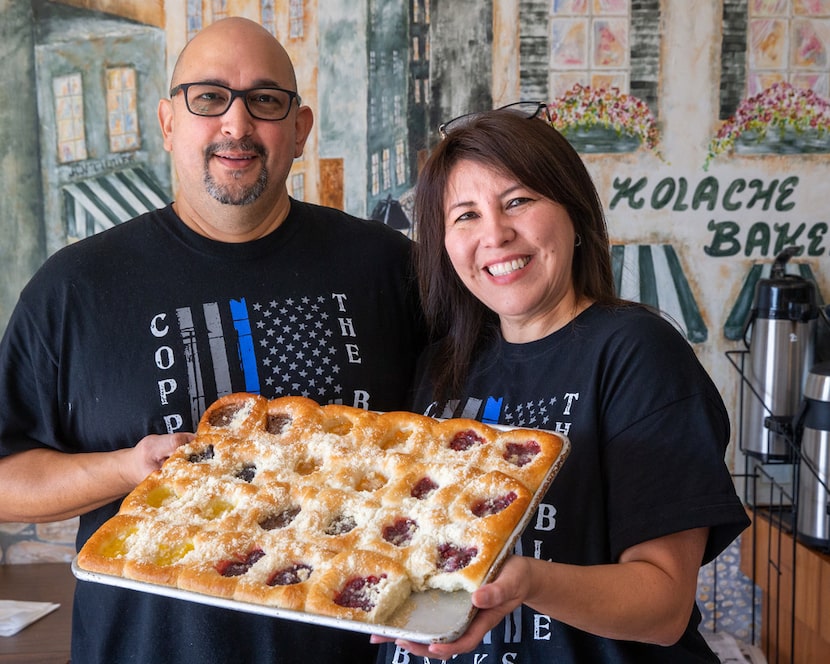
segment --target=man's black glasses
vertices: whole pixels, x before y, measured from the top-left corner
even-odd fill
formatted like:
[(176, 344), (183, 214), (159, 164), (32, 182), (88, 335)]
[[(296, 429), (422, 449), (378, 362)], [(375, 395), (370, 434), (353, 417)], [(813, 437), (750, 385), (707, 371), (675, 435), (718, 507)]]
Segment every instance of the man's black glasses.
[(177, 84), (170, 91), (170, 98), (183, 91), (187, 110), (197, 116), (213, 117), (220, 116), (227, 112), (236, 97), (242, 98), (250, 115), (258, 120), (275, 121), (283, 120), (289, 113), (292, 103), (296, 98), (297, 106), (301, 105), (301, 98), (296, 92), (273, 86), (269, 86), (240, 90), (236, 90), (220, 84), (203, 82)]
[[(501, 107), (495, 110), (516, 113), (530, 119), (536, 118), (545, 119), (550, 123), (551, 118), (547, 103), (539, 101), (519, 101)], [(451, 132), (467, 125), (478, 117), (482, 115), (481, 111), (462, 115), (441, 124), (438, 129), (441, 137), (445, 139)]]

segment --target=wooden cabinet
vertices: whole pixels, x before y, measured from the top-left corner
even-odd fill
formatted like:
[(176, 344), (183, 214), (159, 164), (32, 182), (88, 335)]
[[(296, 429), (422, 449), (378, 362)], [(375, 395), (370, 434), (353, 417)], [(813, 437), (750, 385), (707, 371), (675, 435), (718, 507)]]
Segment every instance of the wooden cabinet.
[(825, 664), (830, 661), (830, 556), (818, 550), (794, 541), (789, 529), (762, 510), (757, 510), (753, 516), (753, 525), (741, 537), (741, 571), (755, 582), (762, 593), (762, 605), (760, 647), (770, 663), (787, 664)]

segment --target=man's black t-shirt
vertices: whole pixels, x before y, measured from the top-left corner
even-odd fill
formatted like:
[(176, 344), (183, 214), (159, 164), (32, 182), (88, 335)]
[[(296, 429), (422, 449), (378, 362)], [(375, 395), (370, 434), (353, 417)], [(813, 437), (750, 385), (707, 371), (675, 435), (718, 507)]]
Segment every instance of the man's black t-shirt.
[[(264, 239), (238, 244), (219, 243), (194, 233), (183, 224), (170, 207), (150, 213), (65, 248), (50, 258), (23, 291), (0, 348), (0, 456), (39, 446), (66, 452), (109, 451), (131, 446), (147, 434), (193, 430), (203, 410), (220, 395), (247, 390), (269, 398), (303, 394), (323, 404), (333, 402), (377, 410), (402, 409), (424, 334), (411, 274), (409, 239), (381, 224), (359, 220), (341, 212), (291, 200), (291, 212), (279, 228)], [(139, 662), (143, 664), (227, 662), (367, 662), (375, 657), (367, 636), (209, 607), (86, 582), (78, 582), (73, 621), (73, 664)], [(119, 507), (117, 502), (81, 516), (77, 547)]]

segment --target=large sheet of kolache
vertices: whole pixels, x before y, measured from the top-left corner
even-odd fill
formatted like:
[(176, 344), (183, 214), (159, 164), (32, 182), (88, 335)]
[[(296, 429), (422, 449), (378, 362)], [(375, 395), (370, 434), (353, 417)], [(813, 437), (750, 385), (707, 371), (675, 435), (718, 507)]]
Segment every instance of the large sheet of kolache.
[(204, 412), (192, 441), (181, 447), (125, 498), (118, 513), (92, 535), (73, 562), (73, 572), (81, 579), (272, 616), (424, 642), (452, 640), (461, 634), (475, 613), (469, 594), (495, 577), (569, 453), (568, 437), (548, 431), (489, 425), (465, 418), (435, 419), (404, 411), (379, 413), (337, 404), (322, 406), (304, 397), (292, 396), (270, 399), (245, 392), (222, 396)]

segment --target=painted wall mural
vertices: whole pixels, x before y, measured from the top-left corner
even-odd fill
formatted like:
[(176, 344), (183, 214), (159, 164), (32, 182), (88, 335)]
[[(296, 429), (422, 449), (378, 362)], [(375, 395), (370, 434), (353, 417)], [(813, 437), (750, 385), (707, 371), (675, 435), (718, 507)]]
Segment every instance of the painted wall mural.
[[(437, 125), (461, 114), (530, 99), (548, 101), (553, 122), (581, 152), (606, 206), (617, 289), (624, 296), (658, 306), (678, 325), (716, 381), (736, 421), (740, 380), (724, 353), (743, 348), (742, 335), (754, 285), (784, 247), (798, 247), (788, 269), (814, 280), (824, 303), (830, 296), (830, 244), (827, 184), (830, 179), (830, 0), (212, 0), (179, 2), (132, 0), (0, 0), (0, 45), (6, 85), (0, 87), (0, 161), (4, 190), (0, 202), (0, 330), (5, 323), (21, 287), (47, 256), (67, 244), (173, 199), (176, 185), (161, 143), (155, 113), (158, 99), (165, 95), (174, 59), (193, 31), (226, 15), (242, 15), (260, 22), (282, 41), (296, 63), (301, 96), (315, 112), (316, 124), (303, 157), (296, 161), (288, 186), (295, 197), (341, 207), (356, 215), (378, 217), (404, 233), (411, 233), (412, 193), (420, 163), (438, 138)], [(739, 471), (744, 460), (734, 444), (729, 461)]]

